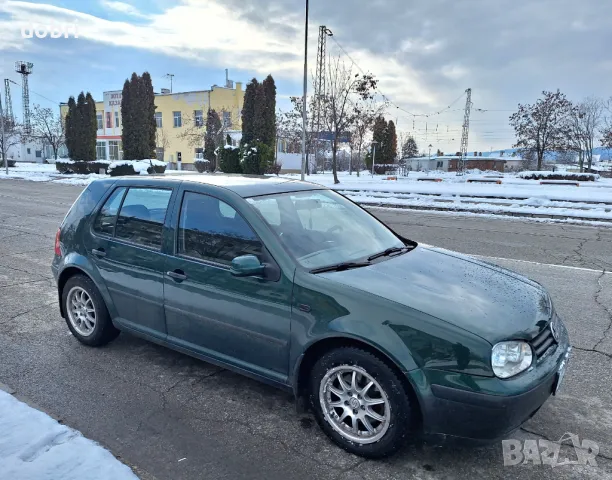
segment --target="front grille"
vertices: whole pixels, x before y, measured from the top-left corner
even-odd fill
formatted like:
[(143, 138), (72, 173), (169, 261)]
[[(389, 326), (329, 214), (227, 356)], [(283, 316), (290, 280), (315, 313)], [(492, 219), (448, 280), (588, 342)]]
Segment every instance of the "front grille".
[(549, 323), (545, 329), (540, 332), (531, 342), (532, 347), (537, 359), (542, 358), (547, 351), (551, 348), (555, 347), (557, 343), (554, 338)]

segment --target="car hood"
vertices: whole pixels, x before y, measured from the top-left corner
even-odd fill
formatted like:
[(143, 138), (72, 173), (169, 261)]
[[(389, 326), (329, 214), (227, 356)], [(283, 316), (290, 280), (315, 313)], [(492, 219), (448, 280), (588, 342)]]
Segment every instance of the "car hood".
[(458, 253), (436, 248), (419, 246), (412, 251), (365, 267), (338, 272), (322, 274), (327, 279), (362, 290), (446, 321), (483, 338), (492, 344), (509, 339), (531, 339), (550, 320), (552, 307), (548, 294), (539, 284), (508, 270)]

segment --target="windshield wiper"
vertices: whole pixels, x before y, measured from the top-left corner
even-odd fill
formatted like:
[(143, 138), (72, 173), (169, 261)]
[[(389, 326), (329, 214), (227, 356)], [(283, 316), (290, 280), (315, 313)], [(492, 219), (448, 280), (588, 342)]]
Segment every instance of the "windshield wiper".
[(366, 262), (345, 262), (337, 264), (324, 267), (317, 268), (310, 270), (310, 273), (317, 274), (315, 273), (320, 273), (336, 271), (342, 271), (355, 268), (365, 267), (370, 265), (370, 261)]
[(398, 253), (411, 250), (413, 248), (405, 246), (403, 247), (393, 247), (389, 248), (382, 252), (373, 255), (368, 258), (368, 261), (371, 261), (381, 257), (388, 256), (389, 256), (395, 253)]

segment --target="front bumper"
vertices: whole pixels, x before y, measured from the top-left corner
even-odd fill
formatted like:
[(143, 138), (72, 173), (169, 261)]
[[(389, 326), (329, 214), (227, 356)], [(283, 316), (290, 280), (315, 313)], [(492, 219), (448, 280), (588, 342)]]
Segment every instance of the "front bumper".
[[(446, 440), (450, 437), (479, 442), (488, 442), (503, 438), (517, 429), (535, 414), (555, 391), (559, 380), (559, 367), (566, 364), (571, 349), (567, 332), (563, 327), (556, 350), (540, 362), (536, 366), (512, 379), (504, 380), (493, 378), (471, 377), (467, 383), (463, 375), (463, 388), (456, 388), (458, 382), (453, 385), (431, 384), (426, 395), (421, 400), (425, 436)], [(508, 393), (494, 395), (494, 390), (502, 390)], [(472, 385), (471, 389), (466, 389), (466, 383)]]

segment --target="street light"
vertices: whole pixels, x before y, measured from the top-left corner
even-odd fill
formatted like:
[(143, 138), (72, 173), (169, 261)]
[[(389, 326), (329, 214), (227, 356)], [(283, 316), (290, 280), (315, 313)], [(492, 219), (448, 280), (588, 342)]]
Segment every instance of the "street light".
[(429, 150), (429, 159), (431, 159), (431, 152), (432, 146), (431, 144), (428, 146)]
[(376, 149), (376, 145), (380, 142), (374, 141), (372, 143), (373, 152), (372, 161), (372, 178), (374, 175), (375, 157)]
[(305, 181), (306, 157), (306, 139), (307, 117), (307, 81), (308, 45), (308, 32), (309, 10), (309, 0), (306, 0), (305, 27), (305, 42), (304, 65), (303, 92), (303, 113), (302, 152), (301, 181)]

